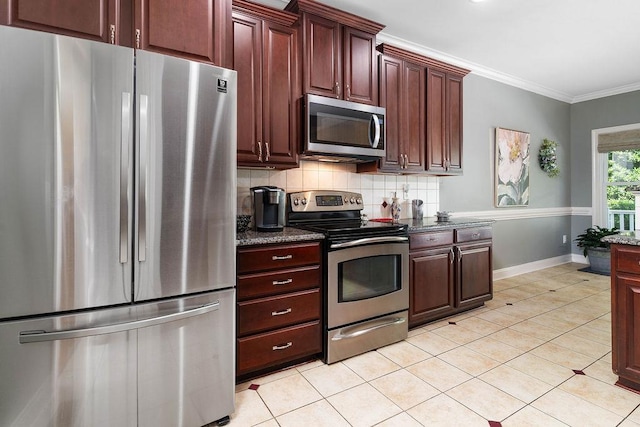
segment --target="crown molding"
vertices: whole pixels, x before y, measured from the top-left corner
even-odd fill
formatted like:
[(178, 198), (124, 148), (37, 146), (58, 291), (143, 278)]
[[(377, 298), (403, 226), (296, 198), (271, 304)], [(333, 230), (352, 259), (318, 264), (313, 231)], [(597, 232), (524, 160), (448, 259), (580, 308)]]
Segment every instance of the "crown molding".
[(572, 103), (582, 102), (605, 97), (610, 96), (631, 92), (635, 91), (640, 90), (640, 82), (631, 84), (617, 87), (617, 88), (608, 89), (600, 91), (593, 92), (586, 94), (577, 96), (573, 98)]

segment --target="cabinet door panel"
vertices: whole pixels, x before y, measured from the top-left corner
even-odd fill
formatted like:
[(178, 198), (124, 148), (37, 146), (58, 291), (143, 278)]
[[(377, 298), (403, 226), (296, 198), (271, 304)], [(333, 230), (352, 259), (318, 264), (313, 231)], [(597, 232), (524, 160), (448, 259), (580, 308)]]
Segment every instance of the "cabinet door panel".
[(226, 29), (231, 20), (230, 0), (136, 0), (136, 29), (140, 30), (140, 37), (139, 48), (221, 65), (226, 65)]
[(343, 27), (344, 47), (343, 46), (344, 58), (344, 85), (342, 97), (346, 100), (373, 105), (377, 105), (378, 101), (378, 82), (376, 58), (375, 43), (375, 35), (367, 33), (348, 27)]
[(295, 29), (264, 21), (263, 45), (263, 136), (265, 147), (265, 161), (271, 163), (288, 164), (297, 165), (297, 108), (296, 101), (299, 97), (297, 70), (297, 33)]
[(439, 71), (428, 69), (427, 74), (427, 141), (426, 166), (429, 172), (445, 172), (446, 168), (446, 154), (444, 145), (446, 136), (445, 124), (446, 110), (446, 74)]
[(260, 19), (249, 16), (233, 13), (233, 45), (232, 66), (237, 72), (238, 110), (237, 143), (237, 160), (239, 164), (259, 162), (261, 160), (258, 155), (259, 151), (257, 144), (262, 139), (262, 71), (261, 58), (262, 54), (261, 43), (262, 24)]
[(462, 149), (463, 145), (462, 128), (462, 78), (457, 76), (447, 75), (446, 85), (447, 83), (447, 143), (448, 155), (447, 157), (449, 161), (448, 168), (449, 173), (462, 173)]
[(405, 170), (409, 171), (420, 172), (424, 171), (425, 145), (425, 122), (426, 118), (425, 91), (425, 71), (423, 67), (405, 62), (404, 71), (404, 93), (406, 97), (404, 106), (405, 110), (404, 116), (405, 124), (403, 127), (405, 133), (402, 137), (404, 144), (404, 150), (406, 157), (406, 161)]
[(110, 42), (110, 25), (116, 25), (115, 0), (10, 0), (10, 8), (9, 25), (85, 38), (99, 41)]
[(399, 171), (401, 168), (401, 160), (400, 156), (402, 152), (401, 142), (402, 112), (402, 65), (403, 61), (390, 57), (382, 55), (380, 58), (380, 73), (381, 77), (380, 86), (380, 105), (386, 109), (385, 131), (386, 157), (381, 160), (380, 169), (388, 171)]
[(418, 325), (453, 312), (454, 308), (454, 270), (452, 260), (451, 246), (410, 254), (410, 292), (409, 317), (410, 327)]
[(629, 380), (636, 384), (640, 383), (640, 327), (639, 323), (640, 315), (640, 278), (624, 274), (616, 274), (614, 290), (612, 295), (613, 303), (612, 319), (614, 323), (613, 346), (614, 346), (613, 369), (623, 380)]
[(336, 22), (306, 13), (304, 18), (305, 34), (305, 49), (306, 61), (304, 69), (304, 92), (314, 94), (340, 98), (342, 75), (340, 36), (340, 25)]
[(475, 244), (466, 244), (457, 246), (458, 265), (456, 283), (456, 306), (461, 309), (470, 306), (480, 305), (484, 301), (491, 299), (492, 295), (492, 250), (491, 243), (479, 243)]

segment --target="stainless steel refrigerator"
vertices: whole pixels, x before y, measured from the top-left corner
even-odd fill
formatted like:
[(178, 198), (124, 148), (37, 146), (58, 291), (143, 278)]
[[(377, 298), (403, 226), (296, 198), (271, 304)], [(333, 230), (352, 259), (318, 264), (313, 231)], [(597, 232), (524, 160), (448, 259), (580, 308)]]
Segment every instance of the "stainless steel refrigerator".
[(236, 149), (236, 72), (167, 56), (107, 44), (0, 26), (0, 426), (200, 426), (228, 416), (234, 408)]

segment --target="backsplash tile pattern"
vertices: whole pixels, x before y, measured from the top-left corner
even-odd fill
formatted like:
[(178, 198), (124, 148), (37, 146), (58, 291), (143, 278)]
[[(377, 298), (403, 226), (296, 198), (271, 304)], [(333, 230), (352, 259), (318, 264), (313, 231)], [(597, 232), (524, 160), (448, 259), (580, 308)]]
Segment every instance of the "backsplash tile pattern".
[[(390, 206), (394, 191), (401, 203), (401, 218), (411, 218), (411, 199), (420, 199), (424, 201), (424, 216), (435, 216), (439, 208), (439, 177), (426, 176), (380, 175), (360, 174), (356, 173), (356, 165), (352, 164), (327, 163), (312, 161), (301, 161), (301, 167), (284, 171), (248, 169), (238, 169), (237, 175), (238, 205), (238, 214), (251, 214), (251, 207), (250, 188), (262, 185), (273, 185), (284, 189), (288, 192), (322, 189), (331, 189), (357, 192), (362, 194), (365, 205), (363, 211), (369, 218), (390, 217)], [(403, 188), (405, 184), (409, 186), (408, 197), (403, 198)], [(387, 207), (382, 206), (383, 201), (387, 201)]]

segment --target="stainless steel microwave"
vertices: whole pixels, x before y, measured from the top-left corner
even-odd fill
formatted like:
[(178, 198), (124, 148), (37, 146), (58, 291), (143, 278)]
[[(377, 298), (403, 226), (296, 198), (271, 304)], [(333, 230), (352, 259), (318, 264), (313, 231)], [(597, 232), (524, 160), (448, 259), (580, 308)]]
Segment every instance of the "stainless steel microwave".
[(331, 98), (307, 94), (305, 98), (305, 135), (302, 158), (322, 159), (357, 162), (372, 161), (385, 156), (385, 108)]

